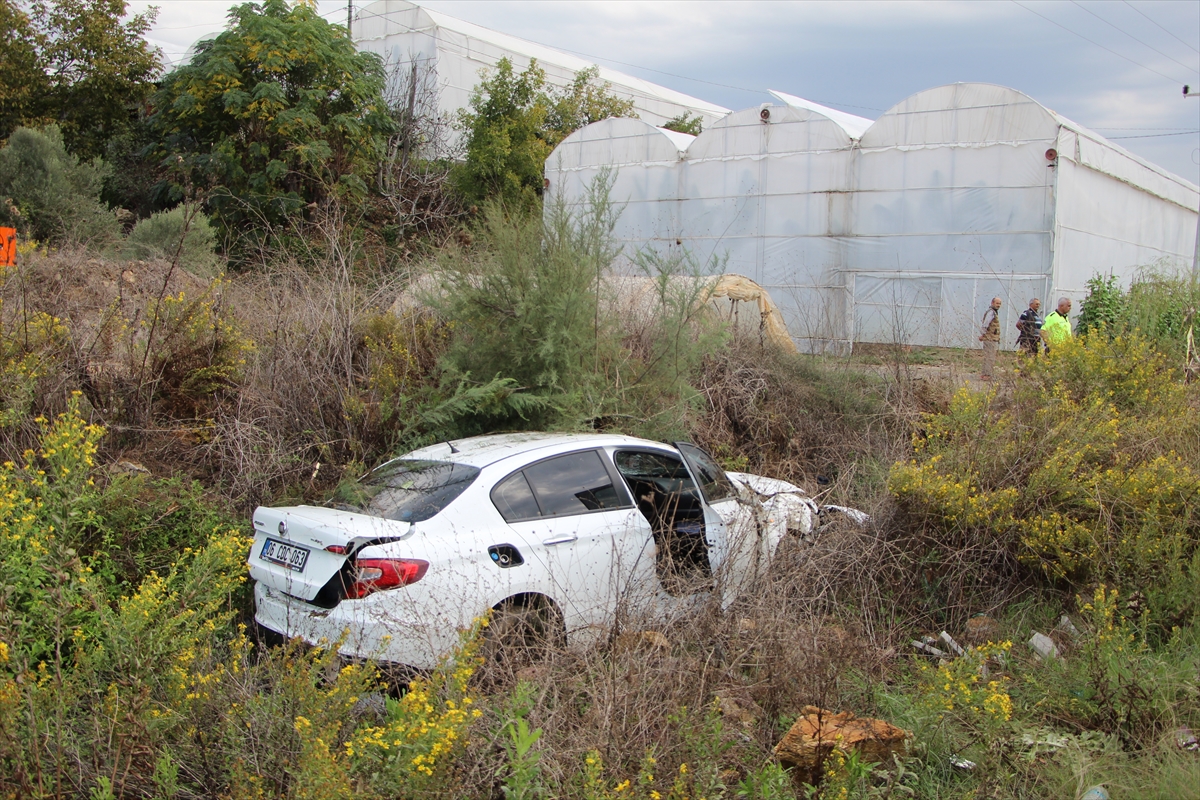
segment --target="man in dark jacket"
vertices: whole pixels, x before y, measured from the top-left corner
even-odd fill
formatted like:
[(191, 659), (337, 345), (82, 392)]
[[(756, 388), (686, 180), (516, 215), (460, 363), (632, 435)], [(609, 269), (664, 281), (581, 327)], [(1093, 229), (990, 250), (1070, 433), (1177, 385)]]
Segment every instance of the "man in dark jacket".
[(1019, 333), (1017, 340), (1017, 345), (1020, 350), (1035, 357), (1040, 353), (1042, 345), (1040, 331), (1043, 324), (1043, 320), (1039, 313), (1040, 305), (1040, 299), (1034, 298), (1030, 300), (1028, 309), (1021, 314), (1016, 326)]

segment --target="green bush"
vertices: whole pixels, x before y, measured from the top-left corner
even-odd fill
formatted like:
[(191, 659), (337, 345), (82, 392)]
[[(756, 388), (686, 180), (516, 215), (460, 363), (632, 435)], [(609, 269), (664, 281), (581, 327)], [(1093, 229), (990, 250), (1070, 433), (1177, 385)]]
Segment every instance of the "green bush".
[(22, 236), (54, 244), (73, 242), (102, 246), (115, 238), (118, 225), (115, 217), (98, 199), (109, 168), (98, 158), (82, 163), (66, 151), (61, 133), (57, 127), (49, 126), (41, 130), (18, 128), (0, 151), (0, 224), (16, 227)]
[(652, 279), (644, 301), (645, 329), (634, 330), (602, 301), (601, 293), (614, 290), (605, 284), (618, 252), (611, 235), (617, 214), (607, 199), (610, 175), (601, 175), (591, 186), (589, 202), (576, 213), (560, 203), (550, 206), (545, 217), (507, 213), (498, 203), (487, 206), (477, 227), (474, 250), (457, 249), (442, 260), (444, 290), (439, 309), (450, 325), (451, 339), (441, 365), (454, 398), (493, 399), (482, 416), (474, 400), (459, 416), (463, 432), (502, 428), (545, 428), (612, 427), (659, 436), (683, 433), (696, 392), (692, 386), (704, 357), (722, 346), (723, 333), (704, 312), (704, 284), (693, 274), (694, 264), (680, 259), (639, 258), (645, 275)]
[(1079, 590), (1103, 580), (1127, 593), (1144, 592), (1159, 631), (1192, 619), (1199, 610), (1195, 589), (1200, 576), (1200, 427), (1195, 409), (1196, 394), (1170, 366), (1170, 361), (1142, 336), (1078, 338), (1056, 348), (1052, 357), (1029, 363), (1010, 400), (963, 390), (955, 396), (947, 412), (926, 417), (912, 460), (895, 465), (889, 478), (892, 492), (952, 568), (972, 571), (982, 580), (997, 580), (997, 564), (1021, 564), (1033, 571), (1026, 574)]
[(168, 211), (158, 212), (138, 222), (130, 232), (123, 245), (122, 254), (126, 259), (144, 259), (164, 258), (199, 276), (212, 277), (216, 272), (219, 260), (214, 250), (216, 238), (207, 216), (196, 208), (185, 204)]
[(1187, 334), (1194, 321), (1196, 308), (1200, 308), (1200, 283), (1188, 273), (1173, 271), (1160, 265), (1152, 265), (1138, 270), (1127, 290), (1122, 291), (1115, 276), (1095, 276), (1087, 282), (1088, 293), (1082, 303), (1076, 329), (1077, 336), (1101, 332), (1109, 337), (1136, 332), (1150, 340), (1159, 351), (1174, 357), (1185, 356)]

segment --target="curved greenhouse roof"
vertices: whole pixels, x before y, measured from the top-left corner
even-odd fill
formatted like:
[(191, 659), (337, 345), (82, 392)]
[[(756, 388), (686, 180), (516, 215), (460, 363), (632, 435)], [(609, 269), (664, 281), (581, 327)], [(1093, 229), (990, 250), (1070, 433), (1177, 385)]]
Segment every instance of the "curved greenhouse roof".
[[(667, 157), (642, 165), (633, 154), (652, 145), (625, 141), (619, 152), (604, 144), (601, 129), (576, 131), (560, 148), (573, 148), (569, 182), (552, 155), (545, 169), (553, 191), (570, 204), (584, 201), (579, 189), (603, 169), (617, 170), (612, 199), (627, 206), (615, 232), (628, 253), (641, 247), (685, 253), (709, 271), (741, 274), (761, 284), (776, 298), (793, 338), (805, 349), (843, 348), (855, 341), (976, 347), (978, 319), (994, 295), (1005, 299), (1001, 329), (1010, 330), (1030, 297), (1083, 296), (1089, 277), (1109, 270), (1128, 279), (1139, 265), (1187, 266), (1195, 245), (1198, 188), (1054, 112), (1020, 91), (988, 84), (958, 83), (918, 92), (895, 105), (874, 122), (779, 92), (772, 93), (787, 105), (742, 109), (711, 125), (672, 161), (665, 143), (656, 144)], [(663, 136), (648, 126), (622, 128), (628, 138)]]
[(516, 70), (523, 71), (534, 58), (551, 84), (562, 87), (568, 86), (578, 71), (598, 66), (600, 80), (611, 84), (611, 91), (619, 97), (632, 100), (639, 117), (652, 124), (660, 124), (684, 114), (699, 115), (706, 125), (728, 113), (729, 109), (609, 68), (596, 65), (590, 60), (507, 34), (492, 30), (404, 0), (378, 0), (356, 11), (353, 27), (353, 38), (359, 47), (377, 52), (392, 66), (420, 63), (435, 71), (440, 95), (439, 110), (449, 113), (467, 107), (481, 70), (492, 68), (504, 57), (509, 58)]

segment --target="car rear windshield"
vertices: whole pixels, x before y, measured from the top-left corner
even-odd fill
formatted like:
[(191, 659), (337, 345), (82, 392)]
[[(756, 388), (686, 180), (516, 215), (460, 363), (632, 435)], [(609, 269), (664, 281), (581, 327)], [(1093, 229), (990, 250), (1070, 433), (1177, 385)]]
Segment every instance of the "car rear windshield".
[(430, 519), (444, 509), (474, 481), (480, 470), (472, 466), (446, 462), (411, 460), (398, 460), (383, 465), (370, 473), (359, 482), (359, 506), (368, 514), (392, 520), (418, 522)]

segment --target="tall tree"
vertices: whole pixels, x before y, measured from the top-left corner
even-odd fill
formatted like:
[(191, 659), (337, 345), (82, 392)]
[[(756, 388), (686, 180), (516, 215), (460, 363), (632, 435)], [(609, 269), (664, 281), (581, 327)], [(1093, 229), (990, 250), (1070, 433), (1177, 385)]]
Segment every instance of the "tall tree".
[(230, 29), (202, 45), (190, 63), (168, 74), (154, 99), (150, 124), (158, 139), (160, 156), (175, 169), (180, 181), (211, 190), (208, 203), (216, 222), (227, 230), (283, 222), (333, 195), (361, 197), (374, 173), (383, 139), (393, 126), (383, 95), (384, 71), (377, 55), (357, 51), (342, 27), (329, 24), (308, 4), (266, 0), (237, 6), (230, 13)]
[(533, 59), (525, 71), (517, 75), (510, 60), (502, 57), (493, 72), (476, 87), (470, 102), (470, 109), (461, 111), (459, 124), (467, 138), (466, 159), (459, 169), (457, 179), (459, 189), (467, 199), (478, 202), (490, 197), (499, 197), (510, 205), (532, 207), (542, 190), (545, 161), (558, 143), (580, 127), (603, 118), (634, 115), (633, 101), (620, 99), (611, 93), (611, 84), (597, 82), (599, 70), (595, 67), (579, 71), (568, 88), (557, 89), (547, 83), (544, 72)]
[(19, 126), (57, 125), (70, 152), (85, 160), (103, 154), (108, 140), (129, 130), (138, 108), (153, 89), (153, 81), (160, 71), (159, 53), (142, 38), (158, 14), (154, 8), (125, 20), (128, 2), (121, 0), (0, 0), (0, 23), (6, 33), (0, 45), (0, 139), (8, 136)]

